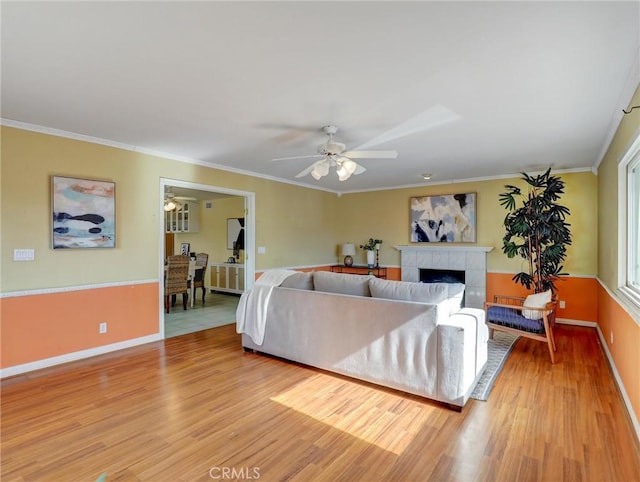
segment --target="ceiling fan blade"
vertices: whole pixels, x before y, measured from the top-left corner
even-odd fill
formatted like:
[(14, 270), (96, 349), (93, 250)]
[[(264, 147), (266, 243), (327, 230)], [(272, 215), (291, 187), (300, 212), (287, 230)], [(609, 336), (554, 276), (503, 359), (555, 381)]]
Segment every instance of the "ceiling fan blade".
[(284, 131), (270, 138), (271, 141), (280, 144), (300, 144), (305, 141), (306, 141), (307, 137), (317, 134), (319, 130), (318, 126), (304, 125), (298, 125), (287, 123), (262, 123), (255, 126), (259, 128), (278, 131)]
[(366, 171), (366, 168), (361, 165), (356, 163), (356, 168), (354, 172), (353, 171), (353, 175), (357, 175), (362, 173)]
[(312, 164), (308, 167), (299, 173), (294, 177), (298, 178), (303, 177), (309, 174), (315, 168), (318, 163), (323, 162), (325, 161), (323, 160), (319, 161), (317, 161)]
[(420, 132), (432, 129), (445, 124), (456, 121), (462, 118), (459, 114), (442, 105), (438, 104), (415, 116), (361, 145), (357, 147), (359, 149), (372, 147)]
[(357, 158), (384, 159), (386, 158), (393, 159), (397, 158), (398, 154), (396, 150), (376, 151), (355, 150), (345, 152), (341, 155), (351, 158)]
[(301, 159), (305, 158), (322, 157), (322, 155), (316, 154), (315, 155), (297, 156), (289, 157), (277, 158), (271, 159), (271, 162), (286, 160)]
[(192, 201), (196, 201), (198, 199), (194, 197), (175, 196), (174, 196), (173, 199), (178, 200)]

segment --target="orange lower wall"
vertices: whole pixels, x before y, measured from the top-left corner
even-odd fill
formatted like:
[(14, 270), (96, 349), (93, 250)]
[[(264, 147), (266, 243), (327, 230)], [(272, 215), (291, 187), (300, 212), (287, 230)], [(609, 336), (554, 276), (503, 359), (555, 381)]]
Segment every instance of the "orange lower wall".
[[(598, 285), (598, 323), (603, 336), (606, 341), (607, 347), (613, 359), (617, 371), (623, 383), (637, 419), (640, 420), (640, 326), (601, 285)], [(611, 340), (611, 333), (613, 333), (613, 344)]]
[[(567, 276), (562, 278), (557, 284), (558, 290), (558, 299), (565, 301), (566, 305), (564, 309), (558, 308), (558, 318), (595, 323), (598, 319), (598, 290), (599, 284), (597, 279)], [(513, 274), (497, 273), (487, 273), (487, 300), (491, 300), (495, 294), (514, 296), (520, 296), (525, 297), (532, 292), (512, 280)], [(387, 267), (387, 280), (401, 280), (401, 267)], [(296, 269), (303, 272), (316, 271), (330, 271), (330, 265)], [(260, 277), (263, 272), (256, 272), (256, 279)]]
[[(584, 278), (567, 276), (562, 278), (556, 285), (558, 289), (557, 296), (559, 300), (564, 300), (567, 307), (563, 309), (558, 308), (558, 318), (581, 321), (598, 322), (598, 290), (599, 284), (596, 278)], [(512, 280), (513, 274), (495, 273), (487, 273), (487, 300), (492, 300), (495, 294), (514, 296), (526, 296), (532, 292)]]
[[(159, 305), (157, 282), (54, 293), (0, 298), (0, 368), (6, 368), (158, 333)], [(640, 418), (640, 327), (594, 278), (567, 277), (559, 285), (559, 299), (567, 301), (567, 308), (559, 311), (559, 318), (586, 321), (598, 321), (637, 417)], [(487, 273), (487, 299), (492, 299), (494, 294), (527, 295), (527, 290), (513, 283), (511, 274)], [(388, 268), (387, 279), (401, 279), (401, 268)], [(98, 334), (99, 322), (108, 322), (108, 333)], [(610, 334), (613, 330), (615, 343), (610, 344)], [(313, 270), (330, 270), (327, 266), (313, 268)]]
[[(141, 337), (158, 333), (159, 323), (159, 288), (157, 282), (100, 288), (45, 294), (25, 295), (0, 299), (0, 367), (5, 368)], [(99, 335), (99, 322), (108, 322), (108, 333)]]

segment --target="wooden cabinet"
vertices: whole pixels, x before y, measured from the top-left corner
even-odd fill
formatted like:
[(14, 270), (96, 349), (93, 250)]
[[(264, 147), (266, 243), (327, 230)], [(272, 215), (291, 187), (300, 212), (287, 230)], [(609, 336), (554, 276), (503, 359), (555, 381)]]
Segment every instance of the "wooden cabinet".
[(199, 231), (199, 204), (196, 202), (184, 202), (180, 209), (165, 212), (165, 231), (169, 233), (194, 233)]
[(244, 290), (244, 264), (224, 263), (210, 263), (210, 287), (212, 291), (228, 292), (233, 293), (242, 293)]
[(350, 266), (338, 265), (332, 265), (330, 268), (332, 272), (350, 274), (372, 275), (379, 278), (386, 279), (387, 275), (387, 267), (373, 267), (354, 265)]

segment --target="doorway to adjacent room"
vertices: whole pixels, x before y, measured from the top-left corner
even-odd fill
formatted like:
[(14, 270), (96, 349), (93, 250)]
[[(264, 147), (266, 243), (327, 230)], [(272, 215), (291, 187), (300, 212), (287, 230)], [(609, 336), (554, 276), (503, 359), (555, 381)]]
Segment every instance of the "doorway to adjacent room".
[[(240, 191), (214, 186), (173, 179), (160, 178), (160, 215), (163, 220), (159, 237), (159, 279), (164, 279), (165, 257), (179, 253), (185, 249), (191, 254), (202, 252), (209, 254), (205, 275), (205, 302), (203, 303), (199, 287), (192, 306), (190, 299), (185, 311), (179, 302), (166, 314), (164, 308), (163, 282), (159, 284), (160, 293), (159, 322), (160, 333), (165, 338), (202, 330), (235, 322), (235, 313), (240, 293), (231, 292), (212, 285), (212, 279), (220, 279), (220, 265), (233, 257), (239, 261), (234, 270), (240, 278), (236, 283), (246, 289), (251, 287), (255, 278), (254, 248), (255, 244), (255, 193)], [(227, 248), (227, 218), (244, 218), (244, 245), (242, 251)], [(181, 213), (165, 211), (167, 193), (169, 198), (177, 204)], [(183, 219), (186, 212), (190, 217), (186, 224)]]

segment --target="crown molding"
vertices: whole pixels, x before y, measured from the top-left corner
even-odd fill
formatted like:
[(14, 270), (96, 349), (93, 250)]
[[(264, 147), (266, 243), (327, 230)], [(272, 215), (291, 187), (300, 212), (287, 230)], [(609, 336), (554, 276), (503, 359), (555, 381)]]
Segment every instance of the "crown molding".
[[(4, 118), (0, 118), (0, 125), (50, 135), (102, 145), (186, 163), (271, 181), (283, 183), (295, 186), (327, 192), (340, 196), (347, 194), (416, 188), (422, 188), (439, 185), (470, 183), (520, 177), (521, 172), (516, 172), (495, 176), (464, 178), (438, 182), (426, 182), (394, 186), (355, 190), (338, 191), (318, 186), (245, 170), (208, 162), (171, 153), (157, 151), (137, 146), (86, 135), (23, 122)], [(551, 171), (556, 174), (579, 172), (591, 172), (597, 176), (597, 168), (591, 167), (584, 168), (562, 169)], [(526, 172), (532, 174), (541, 173), (545, 171)]]

